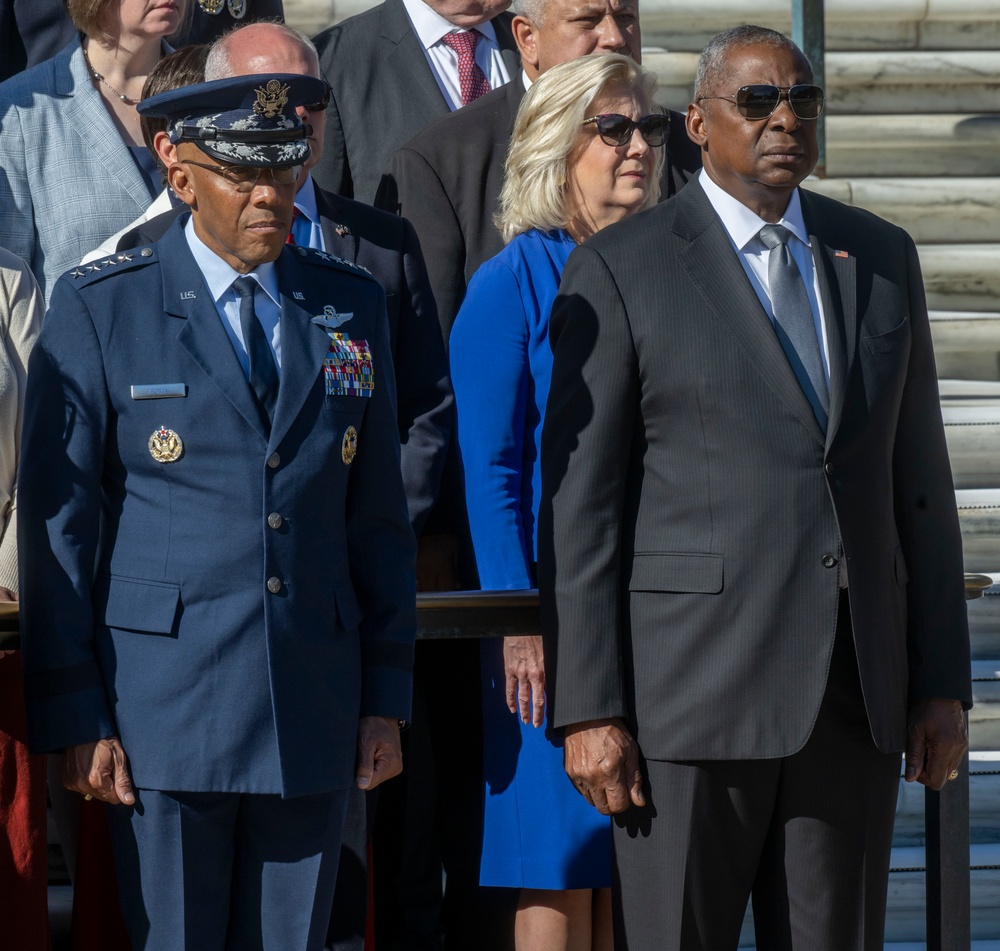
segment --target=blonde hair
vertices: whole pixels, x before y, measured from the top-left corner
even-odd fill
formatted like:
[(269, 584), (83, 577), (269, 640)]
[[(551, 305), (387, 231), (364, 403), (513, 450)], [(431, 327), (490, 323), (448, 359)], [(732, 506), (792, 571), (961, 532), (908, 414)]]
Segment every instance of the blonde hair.
[[(643, 109), (652, 108), (657, 81), (655, 76), (624, 54), (586, 55), (549, 69), (528, 89), (518, 111), (506, 164), (506, 170), (497, 213), (494, 220), (506, 243), (517, 235), (533, 228), (546, 231), (567, 227), (569, 217), (566, 201), (566, 184), (570, 158), (580, 136), (583, 122), (594, 102), (609, 87), (635, 97)], [(655, 204), (659, 197), (659, 180), (664, 150), (657, 149), (657, 162), (645, 208)]]

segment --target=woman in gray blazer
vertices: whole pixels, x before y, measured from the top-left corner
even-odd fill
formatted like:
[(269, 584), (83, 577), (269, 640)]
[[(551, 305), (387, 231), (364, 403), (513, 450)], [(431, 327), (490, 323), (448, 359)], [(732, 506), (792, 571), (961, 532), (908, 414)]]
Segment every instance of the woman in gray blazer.
[(144, 146), (135, 109), (147, 74), (168, 48), (163, 41), (180, 27), (189, 0), (162, 0), (150, 5), (132, 0), (67, 0), (67, 10), (81, 34), (58, 55), (0, 84), (0, 245), (27, 260), (47, 299), (56, 278), (109, 236), (143, 212), (160, 188), (159, 175)]

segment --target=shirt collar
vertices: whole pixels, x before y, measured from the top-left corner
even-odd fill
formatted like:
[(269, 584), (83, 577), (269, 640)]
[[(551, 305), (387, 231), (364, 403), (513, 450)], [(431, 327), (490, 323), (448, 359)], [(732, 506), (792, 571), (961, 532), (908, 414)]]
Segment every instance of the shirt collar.
[[(715, 183), (703, 169), (699, 174), (698, 180), (735, 245), (741, 252), (757, 236), (761, 228), (768, 223)], [(809, 248), (810, 242), (802, 213), (799, 189), (795, 188), (783, 216), (778, 223), (786, 228)]]
[[(424, 49), (428, 50), (440, 41), (443, 36), (459, 29), (421, 0), (403, 0), (403, 4), (414, 30)], [(497, 46), (495, 30), (489, 20), (474, 27), (484, 37)]]
[(310, 172), (306, 172), (305, 176), (296, 193), (294, 203), (301, 213), (307, 217), (310, 222), (317, 223), (319, 219), (318, 207), (316, 197), (316, 190), (312, 184)]
[(210, 291), (213, 301), (217, 304), (230, 289), (233, 281), (242, 276), (254, 277), (274, 303), (280, 307), (280, 303), (276, 270), (274, 262), (268, 262), (260, 265), (247, 275), (242, 275), (204, 244), (195, 231), (192, 217), (185, 225), (184, 232), (190, 249)]

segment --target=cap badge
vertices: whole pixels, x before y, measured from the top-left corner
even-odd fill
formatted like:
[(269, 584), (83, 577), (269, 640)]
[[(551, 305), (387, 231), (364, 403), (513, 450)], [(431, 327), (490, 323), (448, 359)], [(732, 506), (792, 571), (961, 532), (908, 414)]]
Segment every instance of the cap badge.
[(198, 0), (198, 4), (205, 13), (213, 16), (218, 14), (222, 9), (224, 5), (224, 0)]
[(164, 464), (177, 461), (182, 455), (184, 450), (183, 442), (176, 432), (162, 426), (151, 435), (148, 442), (148, 448), (154, 460)]
[(253, 111), (258, 115), (270, 119), (282, 113), (288, 102), (288, 96), (290, 88), (288, 84), (283, 85), (279, 80), (271, 79), (265, 86), (259, 87), (255, 91), (257, 99), (253, 106)]
[(342, 460), (345, 465), (350, 465), (353, 461), (356, 455), (357, 449), (358, 434), (356, 428), (352, 425), (346, 429), (342, 442)]

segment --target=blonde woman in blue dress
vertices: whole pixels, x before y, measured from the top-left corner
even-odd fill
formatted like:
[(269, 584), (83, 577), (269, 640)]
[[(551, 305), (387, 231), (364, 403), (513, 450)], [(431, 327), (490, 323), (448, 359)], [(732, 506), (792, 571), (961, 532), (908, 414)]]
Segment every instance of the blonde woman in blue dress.
[[(528, 91), (519, 110), (508, 158), (497, 223), (508, 245), (474, 274), (450, 338), (451, 366), (459, 419), (459, 442), (465, 473), (468, 510), (482, 589), (533, 588), (538, 501), (540, 497), (539, 444), (552, 364), (547, 322), (563, 268), (572, 249), (600, 229), (656, 202), (668, 118), (653, 107), (654, 78), (628, 57), (612, 54), (586, 57), (549, 69)], [(517, 951), (612, 951), (610, 824), (574, 790), (562, 767), (562, 739), (549, 733), (545, 716), (545, 665), (540, 637), (518, 636), (483, 646), (483, 665), (486, 798), (480, 884), (521, 889), (514, 934)]]

